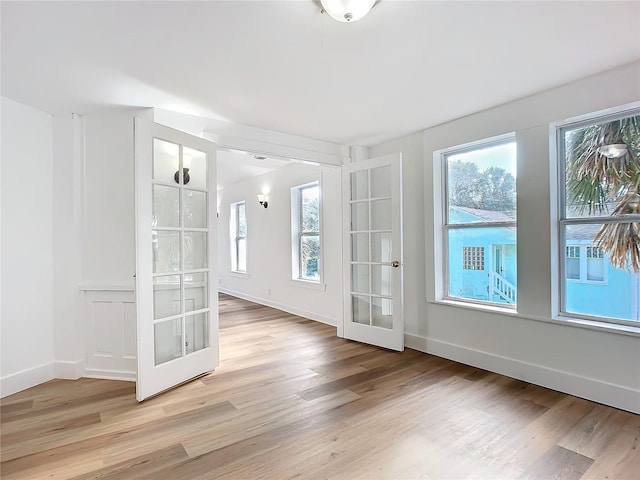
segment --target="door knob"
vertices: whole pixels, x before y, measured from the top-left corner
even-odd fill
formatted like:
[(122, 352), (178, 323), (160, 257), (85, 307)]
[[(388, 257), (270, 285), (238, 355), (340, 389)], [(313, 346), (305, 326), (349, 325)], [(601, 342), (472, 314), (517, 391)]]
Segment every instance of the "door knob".
[(400, 266), (400, 262), (396, 260), (395, 260), (390, 263), (390, 265), (394, 268), (398, 268)]

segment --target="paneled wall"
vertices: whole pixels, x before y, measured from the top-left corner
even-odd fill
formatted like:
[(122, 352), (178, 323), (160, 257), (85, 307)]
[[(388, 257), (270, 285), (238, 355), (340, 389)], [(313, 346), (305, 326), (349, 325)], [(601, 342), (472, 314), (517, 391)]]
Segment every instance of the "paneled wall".
[(85, 320), (85, 343), (86, 347), (85, 376), (91, 377), (135, 380), (136, 366), (136, 314), (135, 295), (132, 290), (85, 290), (82, 295), (83, 301), (83, 312)]

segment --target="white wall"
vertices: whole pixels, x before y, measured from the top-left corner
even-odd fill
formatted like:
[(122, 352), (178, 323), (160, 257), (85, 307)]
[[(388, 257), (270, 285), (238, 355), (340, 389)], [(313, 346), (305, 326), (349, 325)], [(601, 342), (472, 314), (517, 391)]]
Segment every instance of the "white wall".
[[(233, 185), (219, 191), (218, 258), (220, 290), (248, 299), (333, 325), (341, 318), (342, 299), (341, 286), (341, 242), (340, 169), (331, 167), (318, 167), (294, 163), (281, 169)], [(322, 254), (325, 289), (311, 288), (306, 284), (291, 279), (291, 188), (318, 180), (322, 182)], [(248, 276), (230, 273), (230, 243), (229, 226), (230, 204), (239, 201), (246, 201), (247, 232), (248, 244), (247, 264)], [(268, 186), (270, 190), (267, 210), (258, 204), (256, 194), (261, 193), (264, 186)]]
[(2, 97), (1, 102), (2, 125), (1, 170), (1, 213), (2, 229), (1, 252), (2, 261), (1, 270), (1, 360), (0, 371), (2, 397), (50, 379), (54, 377), (53, 258), (53, 171), (52, 146), (53, 116)]
[[(371, 156), (377, 156), (402, 151), (404, 161), (405, 291), (405, 325), (407, 346), (636, 412), (640, 412), (640, 336), (601, 331), (560, 323), (551, 323), (551, 264), (549, 123), (603, 109), (640, 100), (640, 62), (494, 108), (371, 148)], [(435, 303), (436, 274), (438, 258), (435, 239), (441, 234), (434, 226), (433, 151), (513, 131), (518, 137), (518, 314), (510, 315)]]
[(84, 263), (83, 276), (83, 285), (88, 288), (105, 287), (109, 288), (122, 287), (133, 289), (135, 268), (135, 230), (133, 128), (133, 119), (137, 111), (128, 109), (113, 112), (85, 115), (85, 144), (86, 152), (85, 183), (84, 245), (83, 252)]

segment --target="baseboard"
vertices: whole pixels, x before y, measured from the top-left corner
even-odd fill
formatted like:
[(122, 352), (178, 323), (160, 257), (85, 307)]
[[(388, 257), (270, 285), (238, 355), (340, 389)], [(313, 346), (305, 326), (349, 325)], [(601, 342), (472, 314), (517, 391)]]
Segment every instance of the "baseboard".
[(62, 379), (66, 379), (73, 380), (78, 379), (82, 377), (84, 373), (84, 362), (81, 360), (73, 362), (71, 361), (58, 361), (54, 363), (54, 368), (55, 378)]
[(83, 377), (110, 380), (131, 381), (136, 382), (136, 372), (122, 371), (101, 370), (97, 369), (85, 369)]
[(0, 378), (0, 398), (2, 398), (38, 385), (42, 383), (46, 382), (55, 378), (55, 367), (53, 362), (42, 365)]
[(431, 354), (507, 376), (607, 405), (635, 413), (640, 415), (640, 391), (596, 379), (573, 374), (572, 373), (493, 354), (441, 341), (410, 334), (405, 334), (405, 346), (422, 352)]
[(336, 327), (337, 323), (336, 319), (318, 314), (314, 312), (307, 311), (299, 308), (271, 301), (271, 300), (252, 296), (244, 293), (230, 290), (223, 288), (218, 288), (219, 292), (223, 293), (259, 304), (280, 310), (309, 319), (323, 323), (331, 326)]

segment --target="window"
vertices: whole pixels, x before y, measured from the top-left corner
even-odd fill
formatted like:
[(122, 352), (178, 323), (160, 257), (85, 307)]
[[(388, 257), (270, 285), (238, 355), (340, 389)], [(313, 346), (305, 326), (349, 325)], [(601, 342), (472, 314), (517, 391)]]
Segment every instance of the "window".
[(444, 211), (443, 240), (444, 298), (515, 308), (517, 296), (516, 285), (516, 145), (513, 134), (498, 138), (437, 152), (442, 158), (445, 179), (443, 199)]
[(584, 282), (596, 282), (603, 283), (605, 280), (605, 255), (602, 248), (590, 245), (568, 245), (564, 248), (566, 253), (565, 260), (565, 271), (566, 279), (569, 280)]
[(470, 270), (484, 270), (484, 247), (463, 247), (463, 269)]
[(589, 117), (556, 125), (559, 181), (558, 186), (559, 221), (558, 226), (559, 250), (564, 253), (564, 261), (560, 261), (559, 310), (564, 315), (637, 326), (640, 319), (638, 300), (640, 292), (640, 109), (636, 108), (603, 114), (595, 114)]
[(247, 273), (247, 232), (246, 211), (245, 202), (239, 202), (231, 204), (230, 224), (231, 242), (231, 271), (242, 273)]
[(297, 279), (317, 282), (321, 282), (321, 244), (320, 227), (321, 223), (320, 194), (320, 186), (318, 182), (295, 187), (291, 189), (292, 207), (292, 278)]

